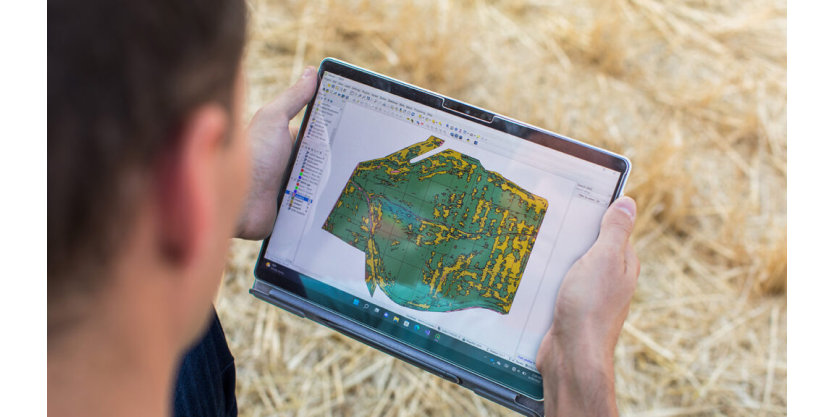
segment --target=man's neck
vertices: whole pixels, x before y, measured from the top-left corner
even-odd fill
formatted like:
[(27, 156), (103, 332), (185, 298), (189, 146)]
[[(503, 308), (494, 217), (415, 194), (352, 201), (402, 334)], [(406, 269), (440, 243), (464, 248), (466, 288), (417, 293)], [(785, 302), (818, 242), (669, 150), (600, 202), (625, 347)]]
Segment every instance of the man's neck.
[(179, 358), (177, 349), (158, 324), (163, 317), (152, 317), (161, 313), (152, 309), (111, 308), (97, 310), (115, 313), (86, 318), (48, 344), (48, 407), (54, 412), (69, 416), (110, 416), (114, 415), (165, 416), (171, 413), (171, 396), (175, 366)]

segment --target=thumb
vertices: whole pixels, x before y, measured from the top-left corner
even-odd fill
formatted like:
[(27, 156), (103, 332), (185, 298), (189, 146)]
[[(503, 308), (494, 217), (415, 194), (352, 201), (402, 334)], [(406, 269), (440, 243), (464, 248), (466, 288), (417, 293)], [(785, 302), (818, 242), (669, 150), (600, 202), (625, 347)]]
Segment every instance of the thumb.
[(626, 196), (618, 199), (608, 208), (602, 220), (599, 236), (597, 240), (597, 244), (611, 248), (615, 248), (621, 251), (627, 243), (633, 229), (636, 215), (636, 202), (631, 198)]
[(278, 96), (269, 106), (274, 111), (289, 119), (293, 118), (312, 98), (315, 92), (317, 81), (315, 68), (307, 66), (297, 82)]

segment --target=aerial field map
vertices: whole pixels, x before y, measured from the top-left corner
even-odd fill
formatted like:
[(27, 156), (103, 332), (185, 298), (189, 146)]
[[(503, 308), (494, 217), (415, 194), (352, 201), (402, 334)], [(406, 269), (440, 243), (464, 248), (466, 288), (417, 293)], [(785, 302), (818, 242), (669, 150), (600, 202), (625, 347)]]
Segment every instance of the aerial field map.
[(377, 286), (393, 301), (403, 306), (419, 310), (443, 312), (479, 307), (505, 314), (509, 313), (548, 205), (547, 200), (529, 192), (495, 172), (484, 169), (479, 160), (450, 149), (445, 150), (412, 164), (411, 160), (442, 145), (444, 140), (432, 137), (381, 158), (362, 162), (357, 165), (322, 228), (365, 253), (365, 281), (372, 296)]

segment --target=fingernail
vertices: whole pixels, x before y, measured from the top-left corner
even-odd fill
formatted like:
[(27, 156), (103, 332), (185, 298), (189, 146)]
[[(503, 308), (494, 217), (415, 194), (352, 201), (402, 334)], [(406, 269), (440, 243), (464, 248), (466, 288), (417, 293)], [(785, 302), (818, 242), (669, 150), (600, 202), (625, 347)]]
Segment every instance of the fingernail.
[(314, 72), (314, 68), (312, 67), (306, 67), (303, 72), (301, 78), (306, 78), (311, 76)]
[(627, 214), (631, 220), (634, 220), (636, 215), (636, 203), (630, 198), (621, 198), (614, 202), (614, 207), (619, 210)]

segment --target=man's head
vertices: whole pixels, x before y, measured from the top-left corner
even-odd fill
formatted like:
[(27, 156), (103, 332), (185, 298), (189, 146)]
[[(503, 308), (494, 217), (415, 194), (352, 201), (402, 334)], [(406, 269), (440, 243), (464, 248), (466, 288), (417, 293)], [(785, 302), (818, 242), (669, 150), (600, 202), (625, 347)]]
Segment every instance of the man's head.
[(200, 329), (184, 330), (202, 320), (217, 286), (228, 242), (248, 184), (248, 147), (241, 133), (239, 117), (241, 100), (240, 64), (245, 36), (245, 3), (241, 0), (212, 0), (74, 1), (58, 0), (48, 3), (48, 329), (51, 340), (91, 316), (110, 313), (95, 310), (115, 293), (159, 294), (176, 293), (170, 297), (144, 300), (181, 318), (171, 318), (190, 338)]

